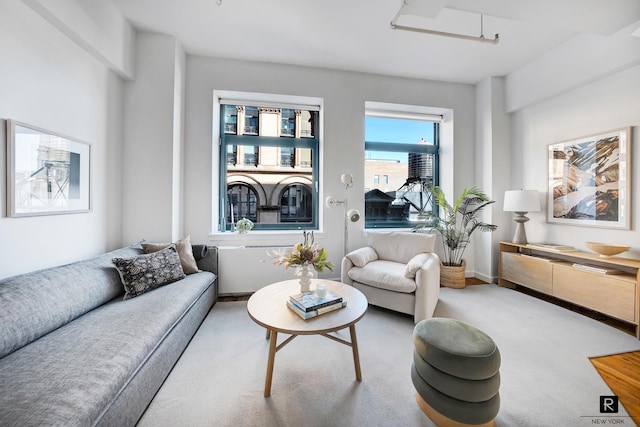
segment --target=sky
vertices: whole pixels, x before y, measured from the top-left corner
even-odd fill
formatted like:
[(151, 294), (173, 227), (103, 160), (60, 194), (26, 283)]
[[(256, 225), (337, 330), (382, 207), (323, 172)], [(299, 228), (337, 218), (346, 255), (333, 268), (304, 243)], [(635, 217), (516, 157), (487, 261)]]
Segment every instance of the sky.
[[(413, 120), (394, 119), (374, 117), (365, 117), (365, 140), (375, 142), (416, 143), (422, 139), (429, 142), (433, 143), (433, 122)], [(403, 162), (407, 162), (407, 153), (368, 152), (367, 158), (372, 159), (388, 159), (399, 160)]]

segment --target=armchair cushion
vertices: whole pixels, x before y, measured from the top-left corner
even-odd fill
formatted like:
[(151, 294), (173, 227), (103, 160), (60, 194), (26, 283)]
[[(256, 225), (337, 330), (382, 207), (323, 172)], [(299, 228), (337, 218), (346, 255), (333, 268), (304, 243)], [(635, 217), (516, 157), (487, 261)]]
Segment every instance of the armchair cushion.
[(346, 255), (356, 267), (363, 267), (370, 262), (378, 259), (378, 256), (374, 249), (370, 247), (364, 247), (353, 251)]
[(436, 236), (431, 234), (427, 234), (407, 232), (391, 232), (377, 233), (373, 232), (369, 234), (369, 244), (375, 251), (379, 259), (393, 261), (400, 263), (407, 264), (416, 254), (433, 252)]
[(349, 270), (347, 274), (353, 280), (369, 286), (392, 291), (406, 293), (411, 293), (416, 291), (416, 283), (414, 279), (409, 279), (404, 276), (405, 264), (398, 263), (393, 261), (377, 260), (369, 263), (364, 267), (354, 267)]
[(410, 279), (414, 279), (418, 270), (423, 266), (428, 259), (430, 259), (430, 255), (426, 253), (421, 253), (414, 256), (406, 265), (404, 273), (404, 277)]

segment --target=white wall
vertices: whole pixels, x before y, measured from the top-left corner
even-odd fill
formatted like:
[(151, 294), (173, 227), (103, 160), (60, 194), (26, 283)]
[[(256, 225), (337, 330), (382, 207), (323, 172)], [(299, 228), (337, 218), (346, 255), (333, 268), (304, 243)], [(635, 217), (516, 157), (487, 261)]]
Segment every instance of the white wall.
[(506, 110), (512, 112), (556, 97), (623, 70), (640, 62), (640, 38), (630, 35), (639, 28), (637, 22), (610, 36), (591, 34), (579, 34), (556, 48), (543, 54), (506, 77)]
[(0, 189), (2, 212), (0, 219), (0, 277), (7, 276), (89, 257), (120, 245), (120, 214), (122, 210), (119, 195), (121, 185), (119, 155), (122, 127), (121, 123), (122, 83), (111, 71), (21, 2), (1, 2), (0, 8), (0, 119), (3, 119), (2, 147), (5, 141), (4, 119), (14, 119), (91, 143), (92, 208), (90, 213), (22, 218), (6, 218), (6, 161), (4, 148), (0, 150)]
[(101, 62), (108, 68), (122, 76), (129, 79), (134, 77), (133, 58), (134, 60), (133, 42), (135, 35), (132, 25), (127, 21), (112, 2), (100, 0), (21, 0), (24, 3)]
[(496, 249), (499, 241), (504, 240), (510, 240), (512, 225), (511, 216), (503, 211), (503, 198), (505, 190), (517, 188), (518, 184), (512, 179), (509, 159), (511, 151), (511, 137), (510, 133), (511, 117), (505, 110), (504, 99), (505, 101), (504, 78), (492, 77), (484, 80), (476, 85), (476, 129), (475, 172), (476, 176), (475, 185), (485, 192), (495, 203), (484, 209), (482, 218), (484, 222), (497, 225), (497, 230), (491, 233), (483, 232), (475, 232), (473, 240), (474, 244), (473, 248), (477, 260), (476, 265), (475, 276), (487, 282), (492, 282), (497, 279), (498, 267), (498, 254)]
[[(524, 188), (540, 190), (544, 195), (543, 212), (529, 214), (530, 220), (526, 225), (528, 241), (545, 241), (574, 246), (587, 251), (584, 241), (597, 241), (632, 245), (632, 252), (624, 253), (625, 257), (640, 258), (640, 212), (637, 208), (640, 198), (640, 186), (638, 182), (638, 169), (640, 165), (640, 73), (640, 65), (632, 67), (603, 79), (549, 100), (521, 110), (513, 115), (513, 175), (521, 174)], [(551, 224), (546, 224), (547, 170), (547, 145), (553, 143), (632, 125), (631, 162), (631, 226), (632, 230), (619, 230)]]
[(125, 83), (124, 120), (123, 190), (123, 227), (122, 240), (127, 243), (144, 239), (157, 242), (176, 241), (178, 232), (182, 229), (180, 205), (182, 179), (181, 175), (183, 130), (181, 121), (183, 117), (184, 52), (174, 37), (165, 35), (140, 32), (137, 37), (136, 79)]
[[(449, 108), (455, 111), (454, 126), (449, 132), (455, 139), (455, 144), (445, 156), (453, 162), (456, 173), (454, 182), (451, 169), (443, 170), (443, 174), (451, 176), (452, 192), (459, 193), (464, 187), (474, 185), (474, 161), (470, 155), (475, 139), (474, 118), (474, 86), (398, 78), (321, 69), (187, 56), (187, 70), (185, 181), (185, 232), (190, 234), (195, 242), (207, 241), (222, 245), (291, 244), (301, 239), (299, 233), (272, 237), (253, 232), (246, 235), (211, 236), (212, 194), (212, 162), (217, 162), (212, 156), (212, 103), (214, 90), (231, 90), (317, 97), (324, 99), (324, 119), (323, 130), (324, 160), (321, 172), (321, 200), (328, 195), (343, 196), (344, 188), (340, 182), (340, 173), (351, 172), (355, 178), (355, 185), (349, 192), (349, 207), (364, 211), (364, 113), (365, 101), (372, 101)], [(327, 209), (323, 207), (323, 234), (319, 235), (317, 241), (329, 250), (330, 258), (337, 266), (336, 272), (326, 274), (330, 277), (337, 277), (341, 258), (343, 254), (342, 213), (341, 209)], [(354, 248), (364, 244), (363, 222), (350, 225), (349, 246)], [(246, 259), (248, 269), (259, 259)]]

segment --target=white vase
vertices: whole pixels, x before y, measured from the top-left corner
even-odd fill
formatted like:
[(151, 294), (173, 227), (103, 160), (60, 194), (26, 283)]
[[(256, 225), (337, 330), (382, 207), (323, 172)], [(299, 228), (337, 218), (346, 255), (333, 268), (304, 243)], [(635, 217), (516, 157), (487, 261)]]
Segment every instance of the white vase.
[(313, 273), (311, 269), (307, 266), (300, 267), (296, 273), (296, 277), (300, 278), (299, 279), (300, 289), (301, 292), (310, 292), (310, 288), (311, 280), (313, 277)]

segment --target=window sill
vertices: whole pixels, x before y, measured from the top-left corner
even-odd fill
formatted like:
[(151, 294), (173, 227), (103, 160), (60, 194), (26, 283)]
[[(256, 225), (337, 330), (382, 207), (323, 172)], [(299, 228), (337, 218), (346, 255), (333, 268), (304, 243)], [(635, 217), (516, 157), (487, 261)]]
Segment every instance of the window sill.
[[(291, 246), (303, 240), (302, 231), (298, 230), (285, 231), (283, 230), (275, 230), (253, 231), (247, 233), (231, 232), (226, 232), (214, 233), (209, 235), (209, 244), (216, 246), (253, 246), (262, 247), (285, 246)], [(323, 232), (314, 231), (314, 239), (319, 243), (326, 239), (327, 235)]]

